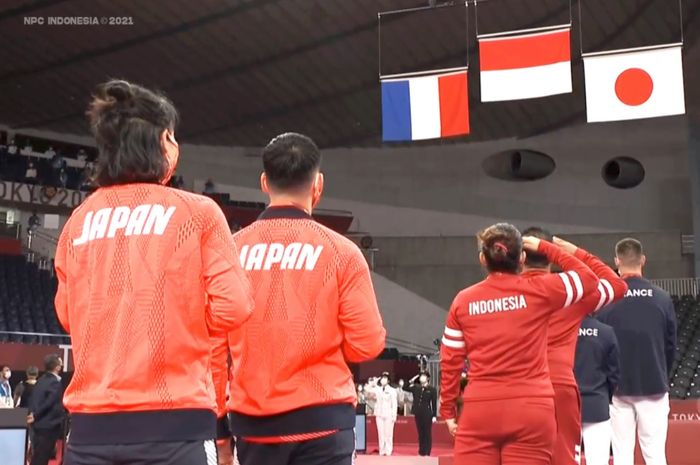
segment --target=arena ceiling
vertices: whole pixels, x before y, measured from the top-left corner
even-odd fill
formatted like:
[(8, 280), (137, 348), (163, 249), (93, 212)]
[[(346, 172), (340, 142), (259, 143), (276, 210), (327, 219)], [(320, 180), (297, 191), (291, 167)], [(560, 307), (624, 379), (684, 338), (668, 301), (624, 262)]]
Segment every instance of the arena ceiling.
[[(308, 133), (324, 147), (381, 145), (381, 119), (378, 56), (377, 12), (427, 5), (427, 0), (7, 0), (0, 3), (0, 122), (16, 128), (34, 128), (74, 134), (87, 133), (84, 111), (92, 86), (109, 77), (120, 77), (163, 89), (175, 102), (183, 117), (177, 136), (183, 142), (217, 145), (260, 146), (277, 133), (292, 130)], [(472, 134), (462, 141), (493, 139), (512, 136), (525, 137), (585, 121), (583, 71), (578, 53), (574, 55), (574, 94), (520, 102), (481, 104), (478, 97), (478, 56), (472, 34), (468, 43), (456, 41), (436, 24), (426, 28), (438, 40), (422, 43), (409, 23), (402, 24), (389, 18), (382, 30), (393, 35), (410, 50), (394, 47), (384, 53), (402, 57), (417, 68), (437, 67), (464, 54), (470, 58), (470, 103)], [(586, 48), (601, 50), (673, 42), (679, 37), (676, 0), (573, 0), (574, 26), (578, 25), (578, 5), (582, 4)], [(569, 0), (486, 0), (483, 5), (492, 7), (490, 15), (479, 14), (478, 27), (491, 30), (547, 25), (569, 15)], [(684, 58), (687, 105), (696, 110), (700, 105), (700, 26), (700, 0), (683, 0)], [(56, 26), (24, 24), (32, 17), (86, 17), (126, 18), (127, 26)], [(574, 48), (581, 46), (574, 28)], [(476, 27), (476, 18), (471, 17), (469, 27)]]

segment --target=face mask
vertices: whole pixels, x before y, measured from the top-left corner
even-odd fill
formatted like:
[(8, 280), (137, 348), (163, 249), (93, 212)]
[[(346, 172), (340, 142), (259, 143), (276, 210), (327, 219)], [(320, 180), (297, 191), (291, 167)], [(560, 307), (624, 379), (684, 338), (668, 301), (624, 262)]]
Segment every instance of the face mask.
[(399, 384), (400, 387), (403, 387), (404, 385), (404, 384), (403, 380), (400, 380), (398, 384)]
[(383, 377), (380, 381), (380, 383), (383, 387), (384, 386), (388, 384), (388, 379), (384, 378)]
[(421, 376), (419, 379), (420, 383), (423, 384), (427, 383), (427, 377), (425, 376)]
[(7, 371), (6, 373), (5, 371), (5, 377), (6, 379), (10, 379), (12, 375), (11, 371)]

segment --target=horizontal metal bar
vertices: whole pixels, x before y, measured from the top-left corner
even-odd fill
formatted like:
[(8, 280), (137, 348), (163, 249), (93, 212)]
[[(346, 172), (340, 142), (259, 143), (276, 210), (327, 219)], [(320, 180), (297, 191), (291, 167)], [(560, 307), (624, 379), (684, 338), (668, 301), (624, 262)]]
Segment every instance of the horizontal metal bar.
[(639, 47), (607, 51), (596, 52), (582, 53), (582, 58), (601, 56), (608, 55), (631, 52), (640, 51), (644, 51), (660, 49), (671, 48), (682, 46), (683, 44), (682, 42), (678, 43), (659, 45)]
[[(437, 4), (434, 6), (428, 6), (411, 8), (399, 10), (392, 10), (384, 12), (379, 12), (377, 16), (381, 19), (382, 16), (387, 16), (397, 14), (415, 12), (421, 11), (438, 9), (448, 7), (452, 7), (459, 6), (461, 4), (445, 3), (443, 4)], [(464, 1), (463, 5), (468, 8), (468, 1)]]
[(441, 74), (448, 74), (454, 72), (467, 71), (469, 66), (464, 66), (462, 67), (448, 68), (432, 70), (415, 72), (386, 75), (380, 75), (380, 81), (387, 81), (396, 80), (400, 78), (415, 77), (428, 75)]
[(497, 38), (510, 36), (529, 33), (544, 32), (554, 31), (559, 30), (563, 30), (571, 27), (571, 23), (559, 25), (534, 28), (518, 30), (508, 31), (496, 33), (482, 34), (477, 34), (477, 39)]

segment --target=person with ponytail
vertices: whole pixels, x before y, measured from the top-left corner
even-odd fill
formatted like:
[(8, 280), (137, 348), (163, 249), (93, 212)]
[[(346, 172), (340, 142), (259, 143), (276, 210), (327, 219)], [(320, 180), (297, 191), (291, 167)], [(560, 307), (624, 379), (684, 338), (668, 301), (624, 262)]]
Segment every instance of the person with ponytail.
[[(549, 242), (533, 237), (523, 237), (513, 225), (499, 222), (478, 234), (479, 260), (489, 273), (486, 279), (460, 292), (455, 298), (448, 314), (441, 346), (441, 397), (440, 416), (446, 420), (449, 430), (455, 437), (455, 465), (547, 465), (551, 461), (556, 437), (554, 394), (547, 364), (547, 326), (552, 313), (578, 302), (598, 290), (598, 278), (583, 262)], [(524, 276), (519, 273), (525, 258), (525, 251), (543, 254), (551, 262), (563, 269), (562, 273)], [(469, 359), (469, 382), (464, 391), (462, 415), (457, 419), (456, 406), (465, 359)]]
[(55, 262), (58, 285), (55, 301), (58, 320), (71, 336), (75, 371), (63, 400), (73, 419), (64, 465), (135, 463), (154, 465), (206, 465), (216, 461), (217, 412), (211, 367), (211, 335), (236, 329), (250, 317), (253, 305), (249, 282), (240, 265), (224, 214), (212, 199), (166, 187), (176, 168), (180, 150), (174, 134), (178, 118), (174, 105), (163, 95), (126, 81), (112, 80), (97, 87), (87, 113), (99, 152), (96, 167), (96, 190), (72, 214), (61, 232)]

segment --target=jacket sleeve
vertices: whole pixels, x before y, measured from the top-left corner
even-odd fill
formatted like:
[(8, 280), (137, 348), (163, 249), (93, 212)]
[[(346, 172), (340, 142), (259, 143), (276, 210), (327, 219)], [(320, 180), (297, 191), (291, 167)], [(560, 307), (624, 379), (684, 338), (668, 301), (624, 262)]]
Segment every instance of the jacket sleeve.
[(672, 300), (666, 296), (666, 320), (665, 343), (665, 351), (668, 375), (670, 378), (675, 358), (675, 349), (677, 341), (677, 320)]
[(580, 260), (599, 278), (599, 282), (596, 292), (592, 293), (583, 300), (581, 302), (585, 308), (585, 313), (596, 312), (613, 302), (623, 298), (628, 288), (627, 283), (622, 279), (609, 267), (604, 262), (594, 255), (579, 247), (573, 255)]
[(69, 228), (70, 219), (64, 227), (59, 238), (55, 255), (54, 263), (58, 284), (54, 301), (55, 305), (56, 314), (59, 322), (65, 331), (70, 334), (70, 327), (68, 313), (67, 291), (66, 278), (66, 260), (70, 226)]
[(609, 337), (606, 364), (606, 374), (609, 396), (609, 401), (612, 401), (612, 397), (617, 387), (620, 377), (620, 366), (618, 342), (612, 327), (609, 333)]
[(346, 360), (353, 363), (359, 363), (373, 359), (381, 353), (385, 346), (386, 331), (379, 310), (367, 262), (358, 248), (354, 247), (349, 256), (343, 272), (338, 277), (339, 281), (339, 322), (344, 334), (342, 349)]
[(590, 268), (575, 256), (565, 252), (553, 244), (541, 239), (538, 252), (546, 255), (549, 261), (565, 270), (561, 273), (539, 275), (530, 279), (532, 285), (540, 288), (540, 293), (548, 299), (552, 309), (559, 309), (568, 307), (597, 292), (599, 282), (598, 278)]
[(447, 317), (444, 333), (441, 341), (440, 356), (441, 378), (441, 394), (440, 417), (444, 419), (452, 419), (456, 418), (456, 402), (459, 395), (461, 375), (463, 370), (466, 357), (466, 346), (463, 333), (461, 329), (457, 315), (458, 305), (458, 298), (456, 298), (452, 305)]
[(202, 243), (202, 262), (203, 276), (207, 297), (207, 323), (211, 333), (226, 332), (237, 328), (241, 325), (250, 317), (254, 305), (251, 293), (251, 287), (247, 277), (240, 264), (237, 249), (231, 235), (224, 215), (220, 208), (212, 201), (210, 206), (211, 210), (212, 221), (208, 229), (203, 232)]
[(212, 344), (211, 353), (211, 364), (212, 378), (215, 391), (216, 399), (217, 429), (217, 439), (224, 438), (230, 438), (231, 435), (226, 416), (227, 411), (226, 404), (226, 393), (229, 380), (229, 350), (227, 333), (216, 333), (209, 336)]
[(395, 390), (391, 398), (392, 419), (395, 422), (397, 418), (398, 410), (398, 390)]

